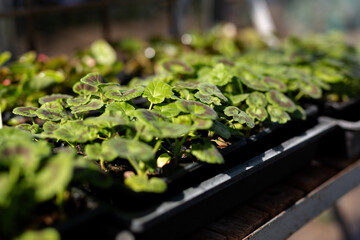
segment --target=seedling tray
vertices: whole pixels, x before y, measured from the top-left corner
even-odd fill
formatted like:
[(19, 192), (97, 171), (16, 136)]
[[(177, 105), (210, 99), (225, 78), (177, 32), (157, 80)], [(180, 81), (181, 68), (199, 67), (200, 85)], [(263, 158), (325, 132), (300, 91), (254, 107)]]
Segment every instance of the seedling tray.
[(138, 239), (150, 239), (154, 237), (157, 239), (176, 239), (184, 236), (198, 227), (215, 219), (225, 212), (229, 210), (235, 205), (246, 200), (251, 196), (283, 178), (291, 174), (297, 169), (303, 166), (312, 159), (317, 150), (319, 141), (330, 134), (338, 128), (337, 124), (333, 121), (322, 121), (313, 127), (294, 137), (258, 155), (227, 170), (184, 190), (179, 193), (165, 199), (160, 203), (145, 209), (137, 211), (121, 209), (115, 205), (110, 209), (113, 214), (110, 223), (120, 231), (127, 229)]

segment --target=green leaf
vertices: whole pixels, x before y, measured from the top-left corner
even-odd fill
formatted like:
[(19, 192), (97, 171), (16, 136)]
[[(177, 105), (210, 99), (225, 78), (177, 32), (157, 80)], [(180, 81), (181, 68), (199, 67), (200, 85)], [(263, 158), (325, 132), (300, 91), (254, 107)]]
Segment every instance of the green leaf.
[(204, 94), (200, 92), (197, 92), (194, 96), (201, 101), (201, 102), (209, 105), (212, 104), (219, 106), (221, 105), (221, 102), (219, 98), (217, 97), (211, 96), (213, 95)]
[(36, 111), (39, 109), (35, 107), (18, 107), (12, 110), (14, 111), (12, 111), (14, 114), (23, 116), (28, 117), (36, 117), (37, 115), (36, 116)]
[(287, 87), (286, 84), (280, 81), (270, 77), (265, 77), (263, 80), (265, 84), (269, 89), (273, 89), (277, 90), (281, 92), (285, 92), (287, 91)]
[(58, 233), (56, 229), (52, 228), (46, 228), (44, 229), (35, 231), (33, 230), (28, 230), (18, 237), (14, 239), (16, 240), (60, 240), (61, 238), (60, 234)]
[(97, 63), (103, 65), (111, 65), (115, 63), (117, 58), (115, 50), (112, 48), (110, 44), (109, 44), (104, 40), (100, 39), (92, 43), (90, 47), (91, 54), (93, 55), (96, 60)]
[(67, 100), (72, 98), (72, 96), (65, 94), (51, 94), (53, 95), (49, 95), (39, 98), (39, 102), (41, 105), (46, 103), (48, 102), (52, 102), (65, 99)]
[(220, 64), (215, 65), (210, 74), (210, 78), (208, 80), (211, 84), (219, 86), (223, 86), (231, 82), (234, 75), (227, 69), (223, 63), (218, 63)]
[(68, 113), (67, 113), (59, 102), (48, 102), (44, 104), (35, 112), (38, 117), (45, 120), (54, 121), (58, 121), (63, 120), (61, 119), (67, 120), (71, 118)]
[(60, 124), (59, 123), (51, 122), (52, 121), (48, 121), (44, 123), (43, 128), (44, 132), (48, 133), (52, 133), (53, 132), (60, 127)]
[(246, 123), (247, 126), (251, 128), (253, 128), (255, 125), (254, 121), (253, 121), (249, 115), (248, 115), (243, 111), (236, 107), (232, 106), (229, 106), (224, 109), (224, 111), (225, 115), (233, 117), (234, 120), (242, 124)]
[(323, 81), (327, 83), (336, 83), (344, 81), (344, 77), (340, 72), (333, 68), (327, 67), (316, 67), (315, 70), (315, 76), (319, 78)]
[(154, 104), (158, 104), (163, 102), (165, 99), (166, 98), (172, 98), (174, 94), (173, 94), (171, 86), (161, 81), (155, 80), (157, 81), (152, 81), (145, 89), (143, 93), (143, 97), (147, 97), (150, 102)]
[(250, 94), (246, 100), (246, 102), (249, 106), (258, 107), (265, 107), (267, 104), (266, 96), (262, 93), (258, 92), (255, 91)]
[(106, 109), (104, 113), (104, 115), (108, 115), (110, 116), (115, 115), (116, 117), (117, 113), (121, 113), (119, 115), (127, 116), (132, 115), (132, 113), (135, 109), (136, 108), (132, 105), (126, 102), (114, 102), (107, 105), (106, 104)]
[(7, 51), (3, 52), (0, 54), (0, 67), (5, 63), (11, 58), (11, 52)]
[(125, 159), (133, 159), (137, 161), (148, 161), (155, 158), (152, 147), (142, 142), (140, 142), (135, 140), (127, 139), (119, 137), (115, 137), (107, 141), (108, 146), (115, 150), (118, 156)]
[(67, 105), (70, 106), (77, 106), (86, 104), (90, 101), (90, 97), (89, 96), (81, 95), (80, 96), (73, 98), (68, 98), (66, 101)]
[(165, 192), (167, 188), (167, 184), (162, 179), (155, 177), (150, 178), (150, 179), (145, 175), (136, 175), (129, 178), (125, 179), (124, 184), (132, 190), (136, 192), (146, 192), (161, 193)]
[(102, 75), (98, 72), (94, 73), (89, 73), (84, 77), (80, 79), (80, 83), (81, 82), (85, 84), (89, 85), (95, 88), (104, 84), (105, 82), (104, 77), (103, 79)]
[(143, 94), (145, 88), (143, 86), (139, 85), (138, 87), (128, 90), (112, 90), (110, 89), (105, 92), (105, 96), (110, 99), (113, 99), (119, 101), (126, 101), (139, 97)]
[(168, 118), (172, 118), (178, 116), (181, 111), (180, 110), (177, 106), (176, 103), (170, 103), (168, 104), (161, 104), (154, 106), (154, 107), (153, 111), (159, 113)]
[(268, 105), (267, 108), (267, 110), (270, 116), (272, 122), (277, 122), (283, 124), (290, 120), (290, 115), (289, 117), (288, 113), (281, 109), (276, 106)]
[(36, 175), (35, 182), (35, 196), (38, 201), (44, 201), (53, 198), (56, 194), (61, 193), (65, 190), (71, 179), (73, 174), (73, 163), (75, 152), (68, 149), (62, 151), (55, 156), (49, 159), (41, 169)]
[(35, 134), (40, 132), (40, 129), (39, 125), (35, 124), (31, 124), (33, 125), (26, 123), (22, 123), (24, 124), (20, 124), (15, 127), (24, 131), (31, 132), (29, 133)]
[(59, 139), (64, 141), (71, 142), (84, 143), (88, 141), (92, 141), (98, 137), (98, 129), (94, 126), (89, 126), (85, 125), (83, 121), (68, 121), (60, 126), (59, 128), (54, 131), (54, 136)]
[(214, 145), (211, 144), (211, 142), (205, 140), (203, 144), (197, 143), (193, 145), (192, 146), (191, 150), (191, 154), (195, 156), (198, 160), (209, 163), (214, 164), (220, 164), (224, 163), (224, 160), (222, 155), (221, 154)]
[(296, 110), (296, 106), (294, 102), (285, 95), (282, 93), (275, 90), (270, 90), (270, 91), (266, 93), (267, 100), (272, 104), (278, 107), (279, 108), (284, 110), (288, 112), (292, 112)]
[(80, 95), (91, 95), (97, 92), (99, 88), (91, 86), (87, 84), (83, 83), (79, 81), (80, 82), (75, 83), (72, 88), (74, 92)]
[(202, 129), (200, 130), (205, 130), (211, 128), (213, 124), (213, 121), (208, 119), (205, 119), (197, 118), (193, 116), (192, 117), (193, 125), (192, 123), (191, 128), (194, 132), (194, 130)]
[(210, 83), (208, 83), (204, 82), (206, 83), (201, 83), (198, 88), (201, 93), (204, 94), (218, 97), (219, 98), (225, 102), (229, 101), (228, 100), (216, 86)]
[(187, 80), (185, 81), (178, 81), (175, 83), (175, 87), (177, 88), (184, 89), (182, 88), (187, 89), (198, 89), (198, 87), (200, 83), (200, 82), (193, 80)]
[(254, 119), (258, 119), (260, 121), (264, 121), (267, 117), (268, 115), (266, 109), (263, 107), (262, 107), (251, 106), (246, 109), (246, 113)]
[(97, 99), (91, 99), (90, 102), (84, 105), (75, 106), (71, 107), (71, 111), (73, 114), (78, 113), (85, 112), (93, 110), (97, 110), (101, 108), (104, 105), (102, 101)]
[(136, 118), (140, 121), (147, 125), (162, 121), (163, 121), (167, 118), (161, 114), (145, 109), (138, 109), (133, 112), (133, 113)]
[(218, 121), (214, 121), (213, 125), (212, 126), (212, 130), (217, 134), (223, 138), (228, 139), (231, 137), (231, 133), (229, 129), (230, 128)]
[(311, 97), (311, 98), (318, 99), (322, 96), (322, 92), (321, 88), (316, 85), (317, 84), (311, 83), (306, 83), (301, 81), (297, 81), (296, 83), (300, 90), (305, 94)]
[(172, 73), (181, 74), (192, 74), (194, 70), (194, 69), (190, 67), (190, 66), (183, 62), (179, 60), (171, 60), (163, 63), (163, 65), (164, 69)]
[(64, 73), (58, 71), (50, 70), (45, 70), (41, 72), (40, 72), (31, 79), (29, 85), (30, 88), (36, 90), (40, 90), (45, 88), (49, 86), (54, 84), (63, 82), (65, 80), (65, 76)]
[(169, 122), (161, 121), (163, 122), (157, 122), (150, 124), (152, 125), (147, 125), (148, 129), (147, 128), (148, 133), (155, 137), (164, 138), (177, 138), (181, 137), (190, 132), (190, 126)]
[(98, 143), (91, 144), (87, 144), (85, 147), (85, 152), (87, 156), (88, 159), (93, 160), (98, 160), (113, 161), (117, 156), (117, 155), (116, 151), (112, 148), (110, 146), (107, 142), (108, 141), (104, 141), (102, 144)]
[(128, 120), (123, 118), (118, 117), (104, 116), (100, 116), (96, 117), (90, 117), (85, 119), (84, 122), (85, 124), (89, 125), (93, 125), (97, 126), (101, 128), (112, 128), (116, 126), (122, 125), (126, 125), (128, 122)]
[(237, 106), (242, 102), (246, 100), (248, 98), (249, 94), (240, 94), (236, 95), (230, 95), (228, 96), (232, 104), (233, 105)]
[(165, 165), (169, 163), (171, 159), (171, 156), (167, 153), (162, 153), (157, 159), (157, 167), (161, 168)]
[(254, 90), (261, 91), (268, 91), (268, 88), (259, 78), (250, 76), (251, 77), (244, 78), (246, 77), (240, 77), (241, 82), (247, 86), (248, 87)]
[(200, 118), (206, 119), (210, 119), (214, 120), (218, 118), (217, 113), (210, 107), (202, 103), (194, 101), (179, 100), (176, 103), (180, 110), (187, 113), (190, 113)]

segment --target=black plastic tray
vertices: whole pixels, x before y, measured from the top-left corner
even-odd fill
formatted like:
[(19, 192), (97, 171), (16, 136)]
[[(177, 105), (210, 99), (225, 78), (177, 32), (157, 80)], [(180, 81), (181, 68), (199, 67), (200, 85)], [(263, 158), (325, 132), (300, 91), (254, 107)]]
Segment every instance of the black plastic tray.
[(321, 121), (320, 123), (300, 134), (265, 152), (212, 177), (184, 190), (177, 194), (166, 199), (160, 203), (146, 209), (138, 211), (125, 210), (116, 208), (112, 208), (111, 225), (120, 232), (125, 229), (138, 239), (180, 239), (199, 227), (214, 220), (222, 214), (241, 202), (245, 201), (250, 197), (272, 184), (291, 174), (311, 160), (317, 151), (319, 141), (340, 127), (333, 121)]

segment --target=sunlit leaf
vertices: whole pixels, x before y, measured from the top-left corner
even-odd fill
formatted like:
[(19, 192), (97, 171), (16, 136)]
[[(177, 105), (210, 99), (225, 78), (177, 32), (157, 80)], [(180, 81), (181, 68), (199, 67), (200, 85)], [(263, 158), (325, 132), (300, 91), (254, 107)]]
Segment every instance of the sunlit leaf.
[(165, 192), (167, 188), (167, 184), (162, 179), (155, 177), (150, 178), (150, 179), (145, 175), (136, 175), (129, 178), (125, 179), (124, 184), (132, 190), (136, 192), (147, 192), (160, 193)]
[(247, 113), (243, 111), (236, 107), (232, 106), (229, 106), (224, 109), (224, 111), (225, 115), (233, 117), (234, 120), (242, 124), (246, 123), (247, 126), (251, 128), (253, 128), (255, 125), (254, 121), (252, 120), (250, 116), (246, 114)]
[(59, 139), (64, 141), (71, 142), (75, 142), (82, 143), (96, 139), (98, 136), (98, 129), (94, 126), (88, 126), (83, 123), (83, 121), (68, 121), (60, 126), (59, 128), (54, 131), (54, 136)]
[(7, 51), (3, 52), (0, 54), (0, 67), (5, 63), (11, 58), (11, 52)]
[(179, 100), (181, 101), (177, 101), (176, 103), (180, 110), (187, 113), (190, 113), (200, 118), (207, 119), (217, 119), (217, 113), (210, 107), (204, 104), (199, 102), (193, 101)]
[(171, 158), (171, 156), (167, 153), (162, 153), (157, 159), (157, 167), (161, 168), (170, 162)]
[(240, 103), (244, 101), (248, 98), (249, 94), (239, 94), (235, 95), (230, 95), (228, 96), (232, 104), (232, 105), (236, 105), (236, 106), (240, 104)]
[(153, 111), (154, 111), (163, 115), (168, 118), (172, 118), (177, 116), (181, 112), (179, 108), (177, 107), (176, 103), (170, 103), (168, 104), (159, 104), (154, 107)]
[(14, 109), (13, 108), (13, 113), (17, 115), (19, 115), (27, 117), (35, 117), (37, 116), (35, 112), (39, 109), (35, 107), (18, 107)]
[(312, 98), (318, 99), (319, 98), (322, 96), (322, 92), (321, 88), (316, 85), (317, 84), (311, 83), (307, 83), (300, 81), (296, 81), (297, 85), (302, 92), (307, 95), (311, 97)]
[(108, 146), (115, 150), (118, 156), (125, 159), (130, 159), (128, 158), (138, 161), (148, 161), (155, 158), (152, 147), (142, 142), (134, 140), (122, 138), (120, 137), (116, 137), (107, 141)]
[(200, 129), (205, 130), (211, 128), (213, 124), (213, 121), (208, 119), (204, 119), (195, 117), (192, 117), (193, 123), (191, 126), (191, 129), (194, 130)]
[(240, 77), (241, 82), (247, 86), (248, 87), (254, 90), (261, 91), (263, 92), (268, 90), (268, 88), (259, 78), (252, 76), (248, 76), (250, 77)]
[(210, 78), (208, 80), (211, 84), (219, 86), (223, 86), (232, 81), (232, 79), (234, 75), (227, 69), (223, 63), (218, 63), (220, 64), (215, 65), (210, 74)]
[(295, 111), (296, 107), (295, 103), (292, 100), (282, 93), (275, 90), (270, 90), (270, 91), (266, 93), (267, 100), (272, 104), (278, 107), (279, 108), (284, 110), (288, 112), (292, 112)]
[(201, 101), (201, 102), (209, 105), (212, 104), (219, 106), (221, 105), (221, 102), (219, 98), (217, 97), (211, 96), (213, 95), (204, 94), (200, 92), (197, 92), (194, 96)]
[(139, 97), (143, 94), (145, 88), (143, 86), (139, 85), (138, 87), (128, 90), (121, 90), (117, 89), (112, 90), (110, 89), (105, 92), (105, 96), (110, 99), (113, 99), (119, 101), (126, 101)]
[(38, 201), (44, 201), (53, 198), (56, 194), (60, 193), (65, 190), (71, 179), (73, 174), (73, 170), (74, 150), (67, 149), (62, 151), (55, 156), (49, 159), (41, 169), (36, 175), (35, 180), (35, 196)]
[(101, 108), (104, 105), (102, 101), (97, 99), (91, 99), (89, 103), (82, 105), (75, 106), (71, 107), (71, 111), (73, 114), (78, 113), (85, 112), (93, 110), (97, 110)]
[(97, 63), (103, 65), (111, 65), (115, 63), (117, 58), (115, 50), (113, 49), (111, 45), (104, 40), (100, 39), (92, 43), (90, 47), (91, 54), (93, 55), (96, 60)]
[(51, 85), (56, 83), (60, 83), (64, 81), (65, 80), (65, 76), (64, 73), (57, 71), (48, 69), (38, 73), (38, 74), (33, 77), (29, 83), (29, 87), (32, 89), (39, 90), (43, 89)]
[(190, 132), (190, 126), (169, 122), (161, 121), (163, 122), (157, 122), (153, 123), (150, 127), (148, 124), (148, 128), (147, 130), (152, 136), (162, 138), (177, 138), (183, 136), (188, 133)]
[(214, 164), (220, 164), (224, 163), (224, 161), (223, 157), (219, 151), (217, 150), (215, 146), (210, 143), (212, 142), (206, 141), (205, 140), (203, 144), (197, 143), (193, 145), (192, 146), (191, 150), (191, 154), (195, 156), (198, 160), (209, 163)]
[(197, 89), (200, 83), (200, 82), (193, 80), (189, 80), (185, 81), (178, 81), (175, 83), (175, 87), (178, 88), (193, 89)]
[(260, 107), (265, 107), (267, 104), (266, 96), (262, 93), (254, 91), (255, 92), (250, 93), (250, 94), (246, 100), (246, 102), (249, 106)]
[(65, 94), (54, 94), (50, 95), (39, 98), (39, 102), (40, 104), (44, 104), (48, 102), (51, 102), (59, 100), (67, 100), (71, 98), (72, 98), (72, 96)]
[(153, 103), (153, 104), (157, 104), (162, 103), (165, 99), (166, 98), (172, 98), (174, 94), (173, 94), (171, 86), (161, 81), (155, 80), (157, 81), (152, 81), (145, 89), (143, 93), (143, 97), (147, 97), (149, 101)]
[(87, 75), (80, 79), (80, 83), (81, 82), (85, 84), (89, 85), (95, 88), (97, 88), (100, 84), (100, 86), (105, 83), (105, 81), (101, 74), (98, 72), (94, 73), (88, 73)]
[(290, 117), (288, 113), (281, 109), (275, 106), (269, 105), (267, 106), (267, 110), (270, 116), (272, 122), (277, 122), (282, 124), (285, 123), (290, 120)]
[(140, 121), (141, 121), (145, 124), (152, 124), (156, 122), (163, 121), (167, 118), (161, 114), (145, 109), (138, 109), (133, 112), (133, 113), (136, 118)]
[(183, 62), (179, 60), (170, 60), (163, 63), (163, 68), (172, 73), (181, 74), (189, 74), (193, 73), (194, 70), (190, 66)]
[(128, 122), (129, 121), (124, 118), (107, 116), (100, 116), (96, 117), (90, 117), (85, 119), (84, 122), (85, 124), (90, 125), (94, 125), (103, 128), (112, 128), (116, 126), (122, 125), (126, 125)]
[[(132, 113), (135, 109), (136, 108), (132, 105), (126, 102), (114, 102), (106, 105), (106, 110), (104, 114), (105, 115), (110, 115), (108, 116), (116, 115), (128, 116), (133, 114)], [(117, 114), (118, 113), (120, 114)]]
[(264, 121), (267, 117), (268, 115), (266, 109), (263, 107), (262, 107), (251, 106), (246, 109), (246, 113), (250, 116), (255, 119), (258, 119), (260, 121)]
[(77, 106), (81, 105), (86, 104), (90, 101), (90, 97), (89, 96), (81, 95), (79, 96), (74, 98), (70, 98), (66, 99), (66, 102), (68, 106)]

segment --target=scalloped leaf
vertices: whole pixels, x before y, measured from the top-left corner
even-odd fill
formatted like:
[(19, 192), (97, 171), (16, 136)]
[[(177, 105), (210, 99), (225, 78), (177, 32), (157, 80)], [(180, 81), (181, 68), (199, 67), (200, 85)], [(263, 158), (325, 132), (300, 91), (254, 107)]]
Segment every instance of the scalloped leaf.
[(230, 100), (232, 104), (237, 106), (238, 105), (242, 102), (246, 100), (248, 98), (249, 94), (239, 94), (237, 95), (229, 95), (228, 97)]
[(186, 63), (179, 60), (170, 60), (163, 63), (163, 65), (164, 69), (172, 73), (181, 74), (192, 74), (194, 71), (194, 69), (188, 65)]
[(171, 98), (175, 95), (174, 94), (172, 91), (172, 87), (169, 85), (161, 81), (157, 80), (153, 81), (145, 88), (145, 89), (143, 93), (143, 97), (147, 97), (148, 99), (151, 103), (156, 104), (162, 103), (165, 99), (166, 98)]
[(138, 109), (133, 112), (133, 113), (136, 118), (140, 121), (142, 121), (145, 125), (152, 124), (158, 122), (163, 121), (167, 118), (161, 114), (145, 109)]
[(79, 96), (74, 98), (70, 98), (66, 99), (66, 102), (68, 106), (77, 106), (87, 104), (90, 100), (90, 96), (81, 95)]
[(110, 89), (105, 92), (105, 96), (110, 99), (113, 99), (119, 101), (127, 101), (141, 96), (146, 88), (140, 85), (135, 88), (128, 90), (114, 90)]
[(177, 106), (176, 103), (171, 103), (167, 104), (161, 104), (154, 106), (154, 107), (153, 111), (163, 115), (164, 116), (168, 118), (172, 118), (178, 116), (181, 111), (180, 110)]
[(96, 117), (90, 117), (85, 119), (84, 122), (85, 124), (89, 125), (93, 125), (97, 126), (101, 128), (112, 128), (116, 126), (122, 125), (126, 125), (128, 122), (128, 120), (124, 119), (125, 118), (106, 116), (100, 116)]
[(201, 102), (209, 105), (212, 104), (219, 106), (221, 105), (221, 100), (217, 97), (211, 96), (213, 95), (204, 94), (200, 92), (197, 92), (194, 96), (201, 101)]
[(218, 86), (223, 86), (227, 84), (232, 81), (233, 76), (234, 77), (233, 73), (228, 70), (223, 63), (219, 63), (218, 65), (217, 63), (210, 73), (210, 78), (207, 80), (212, 84)]
[(109, 140), (108, 140), (106, 144), (110, 147), (115, 150), (118, 156), (124, 159), (130, 159), (128, 158), (138, 161), (147, 161), (151, 160), (155, 158), (152, 147), (142, 142), (130, 139), (127, 139), (119, 137), (115, 137)]
[(103, 85), (105, 82), (104, 78), (103, 77), (99, 72), (94, 72), (96, 73), (88, 73), (87, 75), (80, 79), (80, 83), (81, 82), (85, 84), (89, 85), (96, 88)]
[(117, 155), (116, 151), (109, 146), (105, 140), (102, 144), (98, 143), (91, 144), (87, 144), (85, 147), (85, 152), (87, 156), (88, 159), (93, 160), (98, 160), (113, 161), (117, 156)]
[(73, 172), (73, 162), (75, 153), (72, 149), (68, 149), (62, 151), (55, 156), (49, 159), (37, 174), (36, 174), (34, 183), (35, 185), (35, 196), (38, 201), (44, 201), (52, 198), (66, 189), (67, 186), (72, 178)]
[(91, 95), (97, 93), (98, 89), (97, 87), (94, 87), (90, 85), (83, 83), (79, 81), (73, 85), (73, 92), (74, 92), (80, 95)]
[(269, 77), (265, 77), (263, 80), (265, 84), (269, 89), (273, 89), (277, 90), (281, 92), (285, 92), (287, 91), (287, 87), (286, 84), (279, 80)]
[(117, 58), (116, 53), (112, 46), (107, 42), (104, 40), (100, 39), (92, 43), (90, 47), (90, 51), (93, 56), (98, 64), (105, 65), (109, 66), (114, 64), (115, 63)]
[(181, 88), (195, 90), (193, 89), (198, 89), (198, 87), (200, 83), (201, 82), (199, 82), (195, 80), (187, 80), (185, 81), (178, 81), (174, 84), (176, 88)]
[(247, 114), (254, 119), (258, 119), (259, 121), (263, 121), (267, 118), (268, 114), (265, 108), (263, 107), (261, 107), (251, 106), (247, 108), (246, 111)]
[(133, 114), (132, 113), (135, 109), (136, 108), (132, 105), (126, 102), (114, 102), (107, 105), (106, 104), (106, 109), (103, 115), (107, 115), (111, 116), (115, 115), (116, 117), (118, 114), (116, 113), (120, 113), (119, 115), (128, 116)]
[(255, 91), (250, 94), (246, 100), (246, 102), (248, 106), (259, 107), (265, 107), (267, 104), (266, 96), (262, 93), (258, 92)]
[(261, 92), (267, 91), (269, 90), (267, 86), (257, 77), (252, 76), (248, 76), (246, 77), (240, 77), (241, 82), (248, 87), (254, 90), (259, 91), (263, 91)]
[(16, 107), (12, 112), (17, 115), (28, 117), (36, 117), (37, 115), (36, 116), (36, 111), (39, 109), (35, 107)]
[(287, 122), (291, 119), (288, 113), (281, 109), (276, 106), (268, 105), (267, 108), (267, 110), (270, 116), (272, 122), (275, 122), (283, 124)]
[(51, 121), (59, 121), (63, 119), (68, 119), (67, 116), (60, 111), (53, 109), (43, 109), (41, 108), (36, 111), (37, 118), (38, 117), (41, 119)]
[(317, 84), (311, 83), (305, 83), (300, 81), (296, 82), (296, 83), (300, 90), (305, 94), (311, 97), (311, 98), (318, 99), (322, 96), (322, 92), (321, 88), (316, 85)]
[(83, 121), (68, 121), (60, 126), (59, 128), (55, 130), (53, 135), (57, 138), (64, 141), (71, 142), (83, 143), (94, 140), (98, 137), (98, 129), (94, 126), (89, 126), (85, 125)]
[(190, 113), (200, 118), (206, 119), (210, 119), (214, 120), (218, 118), (217, 113), (210, 107), (202, 103), (194, 101), (179, 100), (176, 103), (180, 110), (186, 113)]
[(249, 127), (252, 128), (256, 125), (255, 124), (251, 117), (248, 115), (245, 112), (234, 106), (229, 106), (224, 109), (224, 111), (225, 115), (233, 117), (233, 119), (241, 124), (245, 124), (244, 123)]
[(33, 124), (24, 123), (17, 125), (16, 128), (21, 129), (21, 130), (29, 132), (33, 134), (36, 134), (40, 132), (40, 128), (38, 124)]
[(208, 119), (203, 119), (192, 116), (192, 120), (193, 122), (191, 126), (191, 128), (193, 131), (195, 130), (202, 129), (200, 130), (205, 130), (211, 128), (213, 124), (213, 121)]
[(274, 90), (270, 90), (270, 91), (266, 93), (266, 95), (268, 102), (286, 111), (291, 112), (295, 111), (296, 110), (296, 106), (294, 102), (292, 100), (282, 93), (278, 91)]
[(41, 105), (49, 102), (52, 102), (60, 100), (67, 100), (73, 98), (72, 96), (65, 94), (51, 94), (53, 95), (49, 95), (39, 98), (39, 100), (38, 100)]
[(101, 100), (95, 99), (91, 99), (90, 102), (84, 105), (75, 106), (71, 107), (71, 111), (73, 114), (78, 113), (86, 112), (88, 111), (97, 110), (101, 108), (104, 104)]
[(224, 163), (224, 160), (222, 155), (221, 154), (214, 145), (210, 142), (206, 140), (203, 144), (197, 143), (193, 145), (192, 146), (191, 150), (191, 154), (201, 161), (213, 164), (220, 164)]
[(208, 95), (215, 96), (217, 97), (225, 102), (229, 101), (228, 100), (222, 93), (216, 85), (209, 83), (203, 82), (205, 83), (201, 83), (198, 88), (201, 93), (204, 94)]
[(132, 190), (136, 192), (146, 192), (161, 193), (165, 192), (167, 188), (167, 184), (161, 178), (153, 177), (149, 179), (146, 175), (136, 175), (129, 178), (125, 179), (124, 184)]
[(58, 123), (53, 122), (49, 121), (48, 121), (44, 123), (43, 128), (44, 132), (51, 133), (53, 132), (60, 127), (60, 124)]
[(231, 137), (231, 132), (229, 131), (229, 127), (228, 127), (220, 122), (218, 121), (214, 121), (212, 126), (212, 130), (217, 134), (223, 138), (228, 139)]
[(169, 122), (161, 121), (163, 122), (155, 122), (150, 125), (147, 125), (147, 130), (148, 134), (150, 134), (155, 137), (164, 138), (177, 138), (181, 137), (190, 132), (191, 128), (191, 126), (185, 125)]

